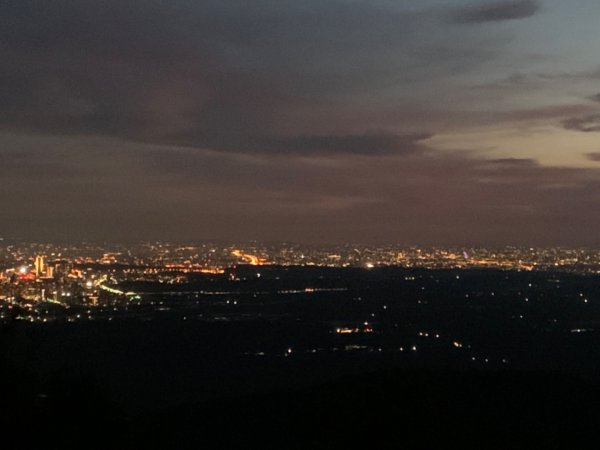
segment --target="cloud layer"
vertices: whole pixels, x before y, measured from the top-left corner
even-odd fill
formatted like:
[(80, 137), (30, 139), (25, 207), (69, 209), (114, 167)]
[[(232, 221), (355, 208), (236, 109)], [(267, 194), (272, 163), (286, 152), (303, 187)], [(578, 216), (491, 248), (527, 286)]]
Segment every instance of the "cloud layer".
[[(248, 239), (283, 240), (419, 244), (508, 244), (535, 245), (592, 243), (600, 218), (597, 202), (600, 198), (600, 169), (574, 169), (545, 167), (530, 159), (508, 158), (485, 160), (457, 154), (417, 153), (401, 156), (389, 155), (378, 158), (356, 155), (351, 158), (276, 158), (129, 144), (118, 140), (67, 138), (43, 139), (44, 148), (38, 147), (39, 137), (3, 136), (7, 144), (0, 158), (1, 193), (3, 198), (18, 198), (20, 202), (4, 202), (3, 233), (40, 239), (63, 238), (85, 238)], [(86, 155), (79, 151), (85, 145)]]
[(527, 18), (536, 14), (540, 9), (540, 5), (538, 1), (534, 0), (507, 0), (503, 1), (498, 1), (480, 5), (469, 6), (454, 13), (453, 18), (455, 22), (460, 23), (472, 24), (490, 22), (495, 22), (519, 19)]
[[(435, 133), (433, 119), (423, 126), (412, 121), (383, 126), (369, 118), (382, 108), (400, 108), (408, 114), (416, 107), (428, 108), (435, 117), (435, 92), (431, 92), (431, 82), (448, 89), (448, 73), (466, 73), (493, 58), (502, 41), (488, 38), (473, 40), (467, 30), (457, 30), (443, 24), (443, 9), (403, 10), (383, 1), (369, 2), (314, 0), (303, 2), (259, 0), (255, 2), (210, 0), (202, 2), (175, 0), (171, 2), (120, 0), (48, 3), (44, 0), (3, 1), (0, 12), (7, 25), (0, 32), (0, 55), (5, 63), (0, 70), (0, 125), (3, 129), (77, 135), (102, 135), (149, 143), (179, 145), (233, 152), (341, 152), (346, 145), (349, 153), (369, 153), (370, 143), (374, 154), (413, 147), (410, 136)], [(349, 111), (356, 116), (352, 123), (345, 118)], [(327, 110), (330, 117), (314, 121)]]
[(600, 114), (591, 114), (585, 116), (572, 118), (562, 121), (563, 125), (566, 129), (571, 130), (585, 132), (600, 132)]
[[(39, 238), (223, 238), (422, 243), (596, 243), (600, 192), (595, 136), (600, 127), (597, 92), (598, 68), (568, 49), (579, 48), (578, 33), (555, 33), (557, 24), (574, 15), (596, 18), (597, 1), (580, 0), (581, 14), (557, 1), (424, 0), (417, 2), (338, 0), (202, 0), (131, 0), (81, 1), (9, 0), (0, 3), (0, 175), (0, 190), (3, 200), (3, 233)], [(544, 158), (552, 151), (561, 167), (544, 165)]]

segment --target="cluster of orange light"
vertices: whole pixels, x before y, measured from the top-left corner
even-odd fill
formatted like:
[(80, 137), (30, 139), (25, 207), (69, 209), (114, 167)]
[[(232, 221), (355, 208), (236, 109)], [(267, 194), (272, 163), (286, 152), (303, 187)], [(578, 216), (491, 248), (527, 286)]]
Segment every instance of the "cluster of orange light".
[(364, 328), (360, 328), (358, 327), (354, 328), (344, 327), (339, 327), (335, 330), (337, 334), (344, 334), (365, 333), (372, 333), (373, 331), (372, 327), (370, 325), (366, 324), (365, 324)]
[(353, 329), (351, 328), (337, 328), (336, 331), (336, 333), (341, 334), (350, 334), (355, 333), (361, 331), (357, 328)]
[(241, 251), (236, 249), (232, 251), (232, 255), (241, 258), (245, 259), (250, 265), (261, 265), (263, 264), (267, 261), (263, 259), (251, 254), (246, 254)]
[[(225, 272), (224, 269), (216, 267), (208, 267), (210, 268), (194, 266), (189, 266), (178, 264), (165, 264), (164, 267), (171, 270), (172, 269), (179, 270), (185, 272), (194, 272), (210, 274), (222, 274)], [(155, 273), (161, 270), (154, 268)]]
[(220, 268), (204, 268), (197, 271), (201, 273), (212, 274), (221, 274), (225, 273), (225, 270)]

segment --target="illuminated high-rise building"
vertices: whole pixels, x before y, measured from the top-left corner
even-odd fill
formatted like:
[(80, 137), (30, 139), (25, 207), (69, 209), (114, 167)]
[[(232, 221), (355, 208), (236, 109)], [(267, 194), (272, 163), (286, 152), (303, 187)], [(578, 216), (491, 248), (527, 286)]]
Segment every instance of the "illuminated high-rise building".
[(45, 257), (37, 255), (39, 256), (36, 256), (34, 266), (35, 264), (35, 273), (37, 277), (41, 277), (41, 276), (45, 275), (45, 263), (44, 258)]

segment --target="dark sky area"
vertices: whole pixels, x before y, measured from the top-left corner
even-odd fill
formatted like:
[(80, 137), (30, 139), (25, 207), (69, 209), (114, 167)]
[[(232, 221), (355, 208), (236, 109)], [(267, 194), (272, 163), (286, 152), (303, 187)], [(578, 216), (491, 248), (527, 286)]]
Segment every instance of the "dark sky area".
[(39, 240), (72, 239), (207, 239), (420, 244), (531, 245), (599, 245), (600, 239), (600, 2), (596, 0), (202, 0), (7, 0), (0, 2), (0, 236)]

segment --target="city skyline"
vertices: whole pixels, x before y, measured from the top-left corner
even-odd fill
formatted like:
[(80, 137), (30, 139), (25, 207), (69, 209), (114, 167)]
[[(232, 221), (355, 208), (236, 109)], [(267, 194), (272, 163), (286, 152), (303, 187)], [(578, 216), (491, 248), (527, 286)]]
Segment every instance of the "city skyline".
[(56, 2), (21, 0), (2, 3), (0, 111), (0, 190), (3, 214), (0, 236), (42, 240), (124, 240), (147, 239), (184, 240), (206, 239), (416, 245), (471, 245), (598, 246), (600, 183), (600, 67), (593, 56), (600, 52), (600, 35), (596, 32), (600, 3), (590, 0), (567, 3), (556, 0), (427, 0), (419, 2), (363, 1), (159, 1)]

